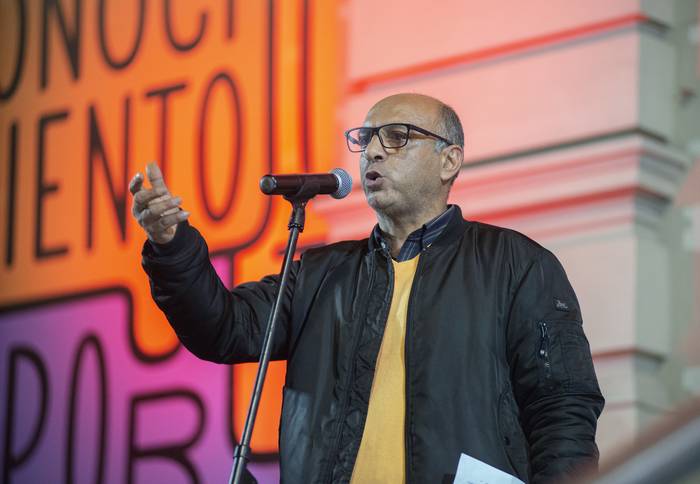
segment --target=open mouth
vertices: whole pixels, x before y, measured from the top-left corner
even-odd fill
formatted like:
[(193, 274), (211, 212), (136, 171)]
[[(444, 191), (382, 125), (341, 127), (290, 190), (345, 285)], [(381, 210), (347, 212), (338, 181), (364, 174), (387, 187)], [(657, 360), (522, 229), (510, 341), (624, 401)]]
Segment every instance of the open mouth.
[(365, 174), (365, 178), (369, 180), (373, 181), (381, 177), (381, 176), (382, 175), (375, 171), (369, 171)]

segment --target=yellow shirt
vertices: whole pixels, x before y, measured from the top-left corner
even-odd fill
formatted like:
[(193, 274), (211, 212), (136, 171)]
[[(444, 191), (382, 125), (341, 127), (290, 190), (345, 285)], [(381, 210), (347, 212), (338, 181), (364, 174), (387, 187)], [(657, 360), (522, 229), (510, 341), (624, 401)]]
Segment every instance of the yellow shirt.
[(407, 310), (410, 293), (419, 258), (417, 256), (410, 260), (401, 262), (393, 261), (394, 275), (394, 286), (391, 304), (381, 345), (376, 364), (363, 436), (355, 464), (351, 481), (353, 484), (390, 483), (405, 483), (405, 367), (404, 354)]

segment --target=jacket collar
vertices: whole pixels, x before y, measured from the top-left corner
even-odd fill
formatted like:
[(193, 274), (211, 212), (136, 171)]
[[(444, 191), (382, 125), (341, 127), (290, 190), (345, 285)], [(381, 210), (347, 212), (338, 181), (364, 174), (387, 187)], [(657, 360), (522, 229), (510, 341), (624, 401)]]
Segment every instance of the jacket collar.
[[(416, 232), (429, 230), (431, 225), (436, 224), (441, 225), (446, 221), (443, 219), (447, 218), (446, 223), (437, 236), (423, 247), (424, 250), (428, 246), (443, 247), (448, 245), (463, 235), (465, 222), (459, 205), (450, 205), (448, 209), (442, 214), (426, 224), (411, 235), (412, 237)], [(381, 239), (381, 232), (376, 224), (368, 240), (368, 247), (370, 251), (378, 250), (382, 250)]]

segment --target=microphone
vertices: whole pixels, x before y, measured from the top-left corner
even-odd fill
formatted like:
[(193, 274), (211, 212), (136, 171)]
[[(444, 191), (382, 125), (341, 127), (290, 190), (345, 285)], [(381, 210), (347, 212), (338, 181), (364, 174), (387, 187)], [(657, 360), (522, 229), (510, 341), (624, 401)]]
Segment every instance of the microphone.
[(262, 177), (259, 184), (262, 192), (267, 195), (279, 195), (292, 196), (302, 191), (310, 198), (318, 194), (330, 194), (333, 198), (340, 199), (345, 197), (350, 193), (352, 186), (352, 178), (344, 169), (336, 168), (327, 173), (323, 174), (299, 174), (279, 175), (269, 174)]

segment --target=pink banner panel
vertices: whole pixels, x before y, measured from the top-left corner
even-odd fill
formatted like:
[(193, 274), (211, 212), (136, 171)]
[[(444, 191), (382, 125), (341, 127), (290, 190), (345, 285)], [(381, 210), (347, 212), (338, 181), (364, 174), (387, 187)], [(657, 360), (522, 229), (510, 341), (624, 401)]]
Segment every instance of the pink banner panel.
[[(91, 482), (100, 476), (106, 483), (193, 482), (226, 482), (230, 468), (232, 451), (229, 405), (231, 388), (229, 367), (202, 361), (181, 349), (165, 359), (150, 363), (138, 360), (130, 339), (131, 301), (127, 291), (117, 288), (4, 312), (0, 317), (0, 386), (3, 390), (0, 426), (3, 442), (2, 481), (17, 483), (57, 482)], [(251, 469), (260, 482), (276, 482), (278, 478), (277, 464), (273, 462), (252, 465)], [(221, 257), (216, 263), (222, 273), (227, 269)]]

